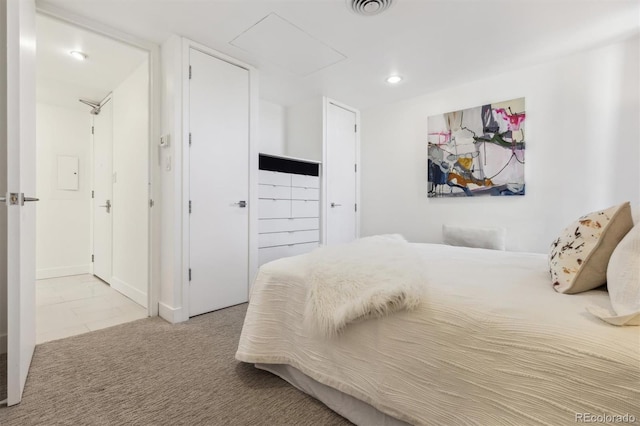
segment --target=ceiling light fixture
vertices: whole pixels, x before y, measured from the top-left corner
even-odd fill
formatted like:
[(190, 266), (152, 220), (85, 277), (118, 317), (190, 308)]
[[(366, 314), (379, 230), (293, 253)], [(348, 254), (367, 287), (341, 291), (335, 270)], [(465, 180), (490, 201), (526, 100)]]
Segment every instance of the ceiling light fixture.
[(364, 16), (371, 16), (376, 15), (381, 13), (387, 9), (392, 5), (393, 0), (346, 0), (349, 8), (355, 13)]
[(390, 75), (386, 80), (387, 83), (392, 84), (396, 84), (403, 80), (403, 77), (402, 77), (398, 75)]
[(80, 51), (76, 51), (74, 50), (75, 51), (70, 51), (70, 55), (77, 60), (82, 61), (86, 60), (88, 56), (84, 53)]

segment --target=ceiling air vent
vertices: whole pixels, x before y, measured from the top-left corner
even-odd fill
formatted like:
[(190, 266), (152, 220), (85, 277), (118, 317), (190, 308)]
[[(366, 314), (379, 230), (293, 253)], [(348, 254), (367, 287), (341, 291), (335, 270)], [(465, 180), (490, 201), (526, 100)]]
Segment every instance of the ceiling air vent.
[(376, 15), (381, 13), (387, 9), (392, 5), (392, 0), (347, 0), (348, 7), (357, 14), (364, 16), (371, 16)]

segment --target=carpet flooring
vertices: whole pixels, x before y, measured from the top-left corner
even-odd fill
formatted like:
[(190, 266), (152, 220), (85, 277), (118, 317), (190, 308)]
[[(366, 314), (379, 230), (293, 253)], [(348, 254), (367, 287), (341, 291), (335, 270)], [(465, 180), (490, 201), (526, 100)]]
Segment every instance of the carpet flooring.
[(159, 318), (149, 318), (94, 332), (47, 343), (37, 346), (21, 404), (13, 407), (0, 408), (0, 425), (299, 425), (351, 425), (348, 421), (276, 376), (235, 360), (234, 356), (246, 309), (245, 304), (196, 317), (184, 323), (172, 325)]

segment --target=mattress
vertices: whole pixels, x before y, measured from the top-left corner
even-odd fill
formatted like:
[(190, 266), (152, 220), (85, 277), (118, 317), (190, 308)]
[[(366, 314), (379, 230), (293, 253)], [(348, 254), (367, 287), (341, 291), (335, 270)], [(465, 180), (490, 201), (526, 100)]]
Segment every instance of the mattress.
[(241, 362), (289, 365), (318, 382), (354, 397), (395, 418), (411, 424), (447, 425), (456, 424), (532, 424), (551, 425), (574, 424), (580, 415), (640, 416), (640, 327), (614, 327), (590, 315), (585, 309), (589, 304), (609, 308), (608, 293), (599, 289), (575, 295), (558, 294), (550, 286), (546, 256), (542, 255), (426, 244), (414, 244), (424, 260), (426, 297), (421, 307), (411, 312), (399, 312), (380, 319), (368, 319), (350, 324), (336, 337), (320, 338), (309, 333), (303, 326), (308, 255), (282, 259), (262, 266), (254, 283), (236, 357)]

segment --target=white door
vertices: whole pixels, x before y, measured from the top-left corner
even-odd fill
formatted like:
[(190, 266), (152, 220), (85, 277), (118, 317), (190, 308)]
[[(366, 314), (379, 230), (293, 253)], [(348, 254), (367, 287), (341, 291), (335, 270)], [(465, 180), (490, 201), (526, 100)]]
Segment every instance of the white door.
[(189, 160), (190, 238), (190, 284), (189, 317), (248, 301), (248, 283), (249, 169), (249, 71), (196, 50), (190, 49), (191, 76), (189, 95), (189, 128), (191, 139)]
[(6, 186), (0, 187), (1, 196), (7, 198), (6, 207), (2, 206), (5, 216), (6, 238), (1, 244), (6, 247), (6, 269), (1, 270), (7, 285), (7, 402), (11, 406), (20, 402), (35, 346), (35, 204), (27, 199), (35, 196), (35, 62), (35, 5), (33, 0), (7, 0), (0, 2), (2, 29), (6, 29), (6, 39), (0, 42), (2, 52), (1, 83), (3, 92), (1, 110), (4, 123), (0, 123), (0, 136), (3, 140), (0, 146), (7, 146), (6, 158), (3, 154), (1, 167), (6, 177)]
[(113, 155), (113, 138), (112, 107), (111, 96), (103, 101), (99, 114), (93, 116), (93, 240), (93, 274), (106, 282), (111, 284), (112, 270), (112, 229)]
[(347, 243), (357, 238), (357, 163), (357, 137), (356, 128), (357, 120), (355, 111), (349, 110), (328, 101), (326, 108), (326, 123), (325, 158), (324, 169), (326, 176), (326, 222), (325, 245)]

